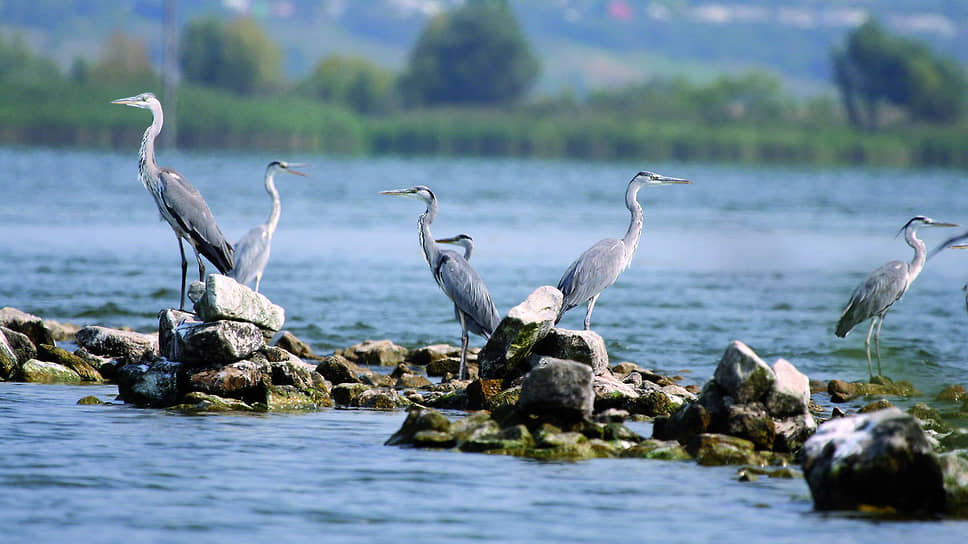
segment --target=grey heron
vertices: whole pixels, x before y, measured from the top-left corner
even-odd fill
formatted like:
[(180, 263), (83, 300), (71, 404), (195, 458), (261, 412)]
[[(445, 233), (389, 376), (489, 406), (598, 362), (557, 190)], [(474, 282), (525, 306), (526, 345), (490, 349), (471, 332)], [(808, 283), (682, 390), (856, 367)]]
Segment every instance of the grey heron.
[(562, 307), (556, 320), (556, 324), (568, 310), (587, 302), (587, 307), (584, 323), (584, 329), (589, 331), (591, 315), (596, 302), (603, 290), (615, 282), (622, 271), (629, 267), (638, 245), (644, 222), (643, 210), (637, 199), (638, 190), (645, 186), (653, 186), (673, 184), (690, 184), (689, 180), (670, 177), (647, 171), (640, 171), (629, 181), (625, 197), (626, 205), (631, 214), (631, 222), (623, 239), (608, 238), (601, 240), (582, 253), (568, 268), (559, 280), (558, 288), (564, 295)]
[(459, 379), (467, 379), (466, 354), (469, 339), (468, 331), (488, 339), (500, 321), (498, 312), (483, 281), (463, 256), (453, 251), (440, 249), (430, 231), (430, 225), (437, 216), (438, 206), (435, 194), (427, 186), (416, 186), (408, 189), (381, 191), (381, 194), (414, 198), (423, 201), (426, 205), (426, 210), (418, 218), (418, 238), (425, 258), (438, 285), (453, 302), (457, 319), (462, 328)]
[(235, 245), (235, 253), (234, 268), (227, 274), (242, 284), (248, 284), (255, 280), (255, 291), (258, 293), (264, 270), (270, 257), (272, 238), (277, 227), (281, 212), (281, 206), (279, 194), (274, 182), (274, 176), (277, 171), (302, 176), (307, 175), (290, 168), (305, 166), (305, 164), (291, 164), (284, 161), (274, 161), (269, 163), (266, 169), (264, 182), (266, 190), (272, 200), (271, 212), (266, 223), (258, 225), (249, 230)]
[(436, 243), (444, 243), (458, 245), (464, 248), (463, 258), (467, 261), (470, 259), (474, 248), (474, 243), (472, 238), (466, 234), (460, 234), (453, 237), (441, 239), (436, 239)]
[(924, 216), (914, 216), (896, 234), (904, 233), (905, 240), (915, 253), (912, 262), (890, 261), (872, 272), (853, 292), (838, 321), (835, 333), (838, 337), (846, 337), (853, 327), (866, 320), (873, 317), (865, 342), (865, 347), (870, 376), (874, 377), (869, 344), (876, 323), (877, 329), (874, 338), (876, 356), (878, 364), (878, 373), (881, 374), (881, 361), (879, 351), (879, 337), (881, 325), (889, 308), (902, 297), (922, 270), (926, 260), (926, 251), (924, 243), (917, 237), (917, 231), (921, 226), (944, 227), (955, 227), (959, 225), (951, 223), (939, 222)]
[(187, 241), (193, 248), (198, 265), (199, 281), (204, 281), (205, 267), (201, 257), (204, 256), (215, 265), (220, 272), (227, 273), (233, 269), (233, 249), (220, 230), (210, 209), (198, 190), (174, 169), (157, 165), (155, 160), (154, 143), (163, 126), (163, 113), (161, 104), (152, 92), (146, 92), (135, 96), (113, 100), (113, 104), (125, 105), (150, 110), (153, 116), (152, 123), (145, 131), (139, 153), (139, 178), (155, 201), (161, 217), (167, 221), (175, 233), (181, 256), (181, 284), (179, 309), (184, 309), (185, 289), (187, 266), (182, 240)]

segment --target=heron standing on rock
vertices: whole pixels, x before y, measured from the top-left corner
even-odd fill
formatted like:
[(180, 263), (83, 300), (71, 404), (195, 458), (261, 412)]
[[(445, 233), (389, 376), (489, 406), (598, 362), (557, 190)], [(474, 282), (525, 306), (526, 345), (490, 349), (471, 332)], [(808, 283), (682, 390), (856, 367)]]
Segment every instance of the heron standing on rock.
[(255, 291), (258, 293), (264, 270), (270, 257), (272, 238), (277, 227), (281, 212), (281, 204), (279, 194), (274, 183), (274, 174), (279, 171), (301, 176), (307, 175), (290, 168), (306, 166), (305, 164), (292, 164), (282, 161), (273, 161), (267, 166), (265, 174), (265, 188), (272, 200), (271, 212), (267, 222), (256, 226), (249, 230), (235, 245), (235, 255), (234, 268), (228, 275), (242, 284), (248, 284), (255, 280)]
[(590, 330), (590, 318), (595, 304), (602, 291), (615, 282), (622, 271), (629, 267), (638, 245), (644, 222), (643, 209), (637, 201), (637, 193), (641, 187), (674, 184), (690, 184), (688, 180), (663, 176), (652, 172), (640, 171), (629, 182), (626, 193), (626, 205), (631, 213), (631, 221), (626, 234), (623, 239), (610, 238), (599, 241), (579, 256), (568, 268), (559, 281), (558, 288), (564, 295), (562, 306), (556, 320), (556, 324), (569, 309), (587, 302), (587, 307), (584, 323), (584, 330)]
[(875, 270), (855, 289), (838, 322), (835, 333), (839, 337), (846, 337), (854, 326), (872, 317), (871, 324), (865, 342), (865, 348), (870, 377), (874, 377), (871, 359), (870, 346), (871, 335), (876, 323), (877, 329), (874, 334), (875, 350), (878, 366), (878, 373), (881, 374), (881, 360), (879, 352), (879, 333), (885, 315), (891, 306), (902, 297), (920, 273), (926, 260), (926, 251), (924, 243), (917, 237), (917, 231), (921, 226), (944, 227), (955, 227), (959, 225), (951, 223), (938, 222), (924, 216), (916, 216), (911, 219), (898, 231), (898, 235), (904, 233), (905, 241), (916, 252), (911, 262), (891, 261)]
[[(409, 197), (418, 199), (426, 203), (426, 211), (418, 218), (418, 236), (424, 256), (438, 285), (454, 304), (455, 314), (462, 328), (459, 379), (467, 379), (466, 354), (469, 339), (468, 331), (488, 339), (499, 323), (500, 319), (498, 312), (483, 281), (463, 256), (453, 251), (440, 249), (430, 231), (430, 225), (436, 217), (438, 210), (436, 195), (427, 186), (416, 186), (408, 189), (383, 191), (379, 194)], [(469, 256), (469, 247), (465, 245), (465, 250)]]
[(111, 103), (151, 110), (153, 117), (152, 123), (144, 133), (139, 153), (139, 178), (154, 199), (162, 218), (167, 221), (175, 233), (181, 256), (181, 283), (179, 308), (184, 310), (184, 305), (187, 265), (182, 240), (187, 241), (193, 248), (198, 265), (200, 282), (205, 280), (205, 266), (201, 257), (204, 256), (215, 265), (220, 272), (227, 273), (233, 269), (233, 249), (220, 230), (210, 209), (198, 190), (174, 169), (157, 165), (155, 160), (154, 143), (163, 126), (163, 113), (161, 104), (152, 92), (147, 92), (134, 96), (115, 100)]

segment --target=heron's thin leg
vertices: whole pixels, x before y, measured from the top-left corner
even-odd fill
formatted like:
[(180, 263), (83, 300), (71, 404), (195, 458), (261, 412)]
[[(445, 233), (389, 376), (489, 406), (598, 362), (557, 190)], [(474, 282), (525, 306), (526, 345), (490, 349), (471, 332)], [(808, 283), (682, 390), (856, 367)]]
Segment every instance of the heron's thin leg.
[(590, 319), (594, 306), (597, 301), (597, 299), (600, 295), (600, 293), (595, 295), (589, 299), (584, 322), (584, 330), (590, 330)]
[(262, 274), (261, 272), (256, 275), (255, 288), (255, 292), (257, 293), (259, 292), (259, 288), (261, 281)]
[(176, 234), (176, 238), (178, 242), (181, 258), (181, 281), (180, 300), (179, 309), (184, 310), (185, 287), (186, 283), (187, 267), (187, 260), (184, 253), (183, 243), (181, 237)]
[(205, 266), (202, 259), (201, 255), (197, 249), (195, 249), (195, 256), (198, 263), (199, 275), (199, 281), (205, 282)]
[(463, 312), (457, 311), (462, 331), (461, 340), (461, 344), (460, 361), (458, 377), (459, 380), (463, 380), (467, 379), (468, 372), (466, 366), (466, 353), (469, 340), (469, 336), (466, 322), (466, 318)]
[(877, 359), (878, 367), (878, 372), (880, 376), (884, 376), (881, 368), (881, 358), (879, 352), (879, 338), (881, 326), (885, 317), (881, 316), (878, 321), (878, 325), (875, 334), (875, 350)]
[(871, 322), (867, 336), (865, 340), (865, 349), (869, 370), (869, 374), (872, 380), (873, 378), (873, 371), (871, 359), (870, 348), (870, 344), (871, 336), (874, 330), (874, 326), (879, 319), (879, 316), (874, 316)]

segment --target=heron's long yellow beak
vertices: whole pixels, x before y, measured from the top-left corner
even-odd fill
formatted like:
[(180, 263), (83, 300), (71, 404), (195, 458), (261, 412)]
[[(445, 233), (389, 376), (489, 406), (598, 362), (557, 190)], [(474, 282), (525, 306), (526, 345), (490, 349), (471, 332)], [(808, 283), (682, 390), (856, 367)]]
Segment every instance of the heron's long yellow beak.
[(412, 195), (416, 192), (412, 189), (398, 189), (396, 190), (390, 190), (380, 191), (379, 194), (386, 195), (407, 196)]
[(133, 96), (131, 97), (121, 98), (111, 101), (112, 104), (131, 105), (137, 100), (137, 96)]
[[(931, 223), (927, 226), (940, 227), (956, 227), (960, 226), (958, 224), (941, 222), (933, 222), (935, 223)], [(950, 247), (954, 247), (956, 246), (952, 246)]]
[(663, 184), (691, 184), (692, 182), (686, 179), (669, 177), (662, 177), (658, 180)]
[(968, 244), (963, 244), (959, 245), (957, 245), (947, 246), (951, 249), (968, 249)]

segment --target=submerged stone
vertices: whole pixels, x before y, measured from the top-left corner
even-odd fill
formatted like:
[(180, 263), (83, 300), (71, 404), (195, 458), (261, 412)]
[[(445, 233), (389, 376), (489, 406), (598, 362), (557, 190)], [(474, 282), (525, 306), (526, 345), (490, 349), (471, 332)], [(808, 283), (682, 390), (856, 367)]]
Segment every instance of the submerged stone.
[(179, 371), (184, 367), (181, 362), (171, 362), (163, 359), (150, 363), (128, 364), (119, 369), (116, 378), (120, 397), (124, 402), (143, 407), (166, 407), (177, 403), (180, 395), (178, 380)]
[(400, 429), (389, 438), (384, 445), (413, 445), (414, 435), (419, 432), (424, 431), (434, 431), (444, 433), (449, 433), (451, 429), (451, 422), (444, 416), (435, 410), (419, 407), (413, 407), (408, 410), (408, 414)]

